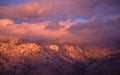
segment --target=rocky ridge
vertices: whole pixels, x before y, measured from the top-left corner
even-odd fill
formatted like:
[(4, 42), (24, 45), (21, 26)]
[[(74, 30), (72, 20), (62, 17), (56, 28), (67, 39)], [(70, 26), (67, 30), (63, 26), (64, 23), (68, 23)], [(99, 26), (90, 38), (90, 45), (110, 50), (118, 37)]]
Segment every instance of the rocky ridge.
[(119, 54), (120, 52), (119, 50), (113, 51), (112, 51), (108, 49), (101, 50), (97, 48), (90, 50), (89, 49), (83, 50), (79, 45), (69, 44), (60, 44), (52, 43), (43, 45), (29, 41), (17, 39), (12, 39), (12, 40), (5, 42), (1, 42), (0, 45), (0, 74), (5, 75), (14, 75), (12, 74), (19, 75), (73, 75), (73, 74), (77, 75), (81, 75), (86, 74), (83, 72), (90, 69), (88, 67), (100, 60), (104, 59), (113, 54)]

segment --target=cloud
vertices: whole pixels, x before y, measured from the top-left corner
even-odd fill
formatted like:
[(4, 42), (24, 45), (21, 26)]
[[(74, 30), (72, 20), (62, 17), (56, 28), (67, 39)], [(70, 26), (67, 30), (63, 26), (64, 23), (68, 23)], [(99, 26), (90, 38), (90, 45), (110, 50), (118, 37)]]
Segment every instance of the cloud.
[[(120, 11), (120, 1), (118, 0), (109, 0), (111, 1), (105, 0), (48, 0), (34, 0), (31, 2), (21, 4), (17, 4), (4, 6), (0, 5), (0, 40), (4, 40), (12, 38), (21, 38), (33, 40), (46, 39), (57, 39), (67, 41), (75, 41), (81, 43), (92, 43), (90, 42), (98, 43), (107, 41), (107, 42), (111, 41), (110, 42), (114, 41), (119, 40), (120, 36), (119, 34), (120, 32), (119, 27), (120, 29), (120, 21), (119, 23), (120, 17), (119, 19)], [(79, 19), (88, 19), (82, 23)], [(21, 21), (21, 23), (16, 23), (17, 21)], [(74, 20), (78, 19), (77, 21)]]
[[(0, 36), (1, 34), (0, 39), (1, 40), (13, 38), (21, 38), (33, 40), (37, 40), (45, 38), (48, 39), (53, 39), (57, 38), (60, 39), (64, 36), (68, 37), (69, 39), (70, 35), (72, 37), (67, 31), (63, 30), (58, 30), (57, 28), (61, 29), (59, 24), (55, 26), (56, 25), (51, 25), (50, 27), (50, 24), (54, 24), (58, 23), (54, 21), (52, 22), (53, 21), (48, 21), (36, 23), (27, 23), (29, 22), (24, 23), (24, 22), (20, 24), (12, 23), (11, 23), (12, 20), (7, 19), (7, 20), (11, 22), (9, 23), (9, 22), (4, 23), (6, 19), (2, 19), (0, 21), (1, 22), (0, 27)], [(3, 22), (4, 24), (4, 25), (2, 24)]]
[(6, 6), (1, 6), (0, 9), (1, 10), (3, 11), (0, 11), (0, 15), (4, 18), (11, 18), (24, 19), (29, 19), (30, 18), (31, 19), (35, 17), (35, 18), (38, 17), (42, 17), (46, 11), (47, 12), (50, 8), (50, 7), (45, 8), (40, 5), (37, 3), (26, 3), (28, 4), (24, 4), (12, 6), (8, 6), (4, 7)]
[[(78, 22), (71, 21), (69, 20), (65, 22), (61, 21), (46, 21), (35, 23), (24, 22), (20, 24), (16, 24), (16, 23), (9, 19), (1, 19), (0, 22), (1, 22), (0, 27), (0, 40), (14, 38), (14, 37), (19, 38), (29, 39), (31, 40), (48, 39), (59, 39), (69, 41), (76, 41), (80, 43), (81, 43), (98, 42), (108, 40), (115, 40), (120, 38), (120, 29), (119, 31), (120, 25), (119, 26), (120, 22), (119, 23), (120, 18), (118, 17), (107, 18), (103, 18), (95, 17), (97, 18), (92, 18), (89, 20), (85, 22), (78, 21)], [(4, 23), (5, 22), (7, 23)]]
[(1, 19), (0, 21), (0, 25), (9, 25), (14, 24), (14, 21), (9, 19)]
[(36, 19), (45, 20), (50, 20), (54, 19), (54, 20), (58, 19), (75, 18), (82, 17), (86, 18), (84, 17), (100, 16), (108, 16), (119, 15), (120, 11), (119, 12), (120, 8), (119, 9), (120, 5), (118, 0), (112, 0), (108, 2), (107, 0), (101, 0), (103, 1), (95, 0), (49, 0), (51, 1), (45, 0), (35, 0), (32, 2), (30, 2), (22, 4), (16, 5), (0, 6), (0, 17), (3, 18), (8, 18), (17, 19), (28, 20), (28, 19), (32, 21), (32, 20)]

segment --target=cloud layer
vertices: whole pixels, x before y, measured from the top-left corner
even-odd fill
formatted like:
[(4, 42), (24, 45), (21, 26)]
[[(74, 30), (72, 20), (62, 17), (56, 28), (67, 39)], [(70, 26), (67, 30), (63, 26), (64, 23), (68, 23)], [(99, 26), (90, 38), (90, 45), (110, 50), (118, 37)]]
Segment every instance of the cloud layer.
[[(119, 27), (120, 29), (120, 0), (73, 0), (33, 0), (31, 1), (22, 3), (22, 4), (6, 4), (5, 6), (1, 5), (0, 6), (0, 41), (12, 38), (21, 38), (33, 40), (48, 39), (52, 40), (53, 39), (68, 41), (75, 41), (83, 44), (84, 43), (102, 43), (107, 41), (107, 44), (111, 42), (112, 44), (114, 41), (118, 41), (119, 44), (120, 33)], [(1, 4), (3, 3), (0, 0)]]
[(111, 40), (119, 39), (120, 37), (120, 29), (119, 31), (120, 25), (120, 18), (118, 17), (112, 17), (111, 19), (107, 18), (101, 18), (95, 17), (97, 18), (92, 18), (88, 21), (84, 22), (78, 21), (79, 22), (67, 21), (66, 22), (60, 21), (46, 21), (37, 23), (33, 23), (25, 22), (20, 24), (16, 24), (13, 20), (7, 19), (1, 19), (0, 22), (0, 38), (1, 40), (5, 39), (14, 38), (21, 38), (33, 40), (48, 39), (59, 39), (69, 41), (78, 41), (82, 43), (88, 42), (92, 42), (104, 40)]
[[(46, 0), (33, 0), (32, 2), (16, 5), (0, 6), (0, 10), (3, 10), (1, 11), (0, 12), (0, 17), (3, 18), (10, 18), (28, 20), (28, 19), (31, 20), (37, 19), (42, 20), (53, 20), (51, 19), (57, 20), (58, 18), (58, 20), (70, 18), (76, 18), (83, 17), (81, 18), (89, 17), (87, 18), (94, 16), (107, 16), (120, 15), (119, 12), (120, 14), (120, 1), (118, 0), (109, 0), (111, 1), (105, 0), (48, 0), (50, 1)], [(15, 15), (12, 15), (13, 14)]]

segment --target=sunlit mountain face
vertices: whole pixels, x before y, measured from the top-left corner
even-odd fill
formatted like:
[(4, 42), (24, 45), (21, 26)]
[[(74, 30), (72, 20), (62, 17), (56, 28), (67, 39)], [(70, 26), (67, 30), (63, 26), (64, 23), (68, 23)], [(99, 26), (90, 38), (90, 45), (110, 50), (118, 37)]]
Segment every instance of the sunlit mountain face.
[(62, 0), (0, 0), (0, 75), (120, 75), (120, 1), (118, 0)]

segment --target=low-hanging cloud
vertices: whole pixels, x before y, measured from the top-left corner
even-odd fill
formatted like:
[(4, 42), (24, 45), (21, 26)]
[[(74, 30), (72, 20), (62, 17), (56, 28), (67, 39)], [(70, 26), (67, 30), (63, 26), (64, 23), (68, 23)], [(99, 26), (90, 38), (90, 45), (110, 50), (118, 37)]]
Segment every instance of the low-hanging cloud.
[(119, 26), (120, 22), (119, 23), (120, 18), (118, 17), (114, 17), (110, 19), (106, 18), (103, 19), (99, 18), (93, 18), (88, 21), (84, 22), (78, 21), (79, 22), (67, 21), (66, 22), (60, 21), (46, 21), (35, 23), (24, 22), (20, 24), (17, 24), (13, 21), (9, 19), (1, 19), (0, 22), (0, 40), (14, 38), (23, 38), (33, 40), (39, 40), (44, 38), (45, 39), (59, 39), (69, 41), (75, 41), (75, 40), (80, 42), (83, 43), (99, 41), (111, 39), (115, 40), (120, 38), (120, 29), (119, 31), (120, 25)]
[(105, 0), (32, 0), (32, 2), (29, 2), (21, 4), (17, 4), (5, 5), (7, 6), (0, 5), (0, 41), (9, 39), (14, 38), (20, 38), (32, 40), (49, 39), (55, 39), (69, 42), (72, 41), (78, 42), (83, 44), (84, 43), (92, 44), (91, 43), (97, 44), (102, 43), (114, 45), (112, 44), (117, 41), (117, 43), (119, 43), (120, 33), (119, 27), (120, 29), (120, 16), (119, 18), (120, 12), (120, 0), (109, 0), (111, 1)]
[[(17, 24), (12, 21), (13, 20), (7, 19), (1, 19), (0, 22), (0, 40), (8, 39), (13, 38), (21, 38), (33, 40), (38, 40), (44, 38), (49, 39), (62, 38), (64, 36), (68, 37), (72, 37), (69, 33), (68, 31), (62, 30), (61, 31), (61, 27), (57, 27), (61, 25), (58, 25), (60, 24), (54, 25), (56, 22), (48, 21), (36, 23), (31, 23), (33, 24), (29, 23), (26, 22), (26, 23)], [(50, 24), (54, 24), (51, 26), (49, 27)], [(55, 30), (53, 32), (53, 29), (57, 29)]]

